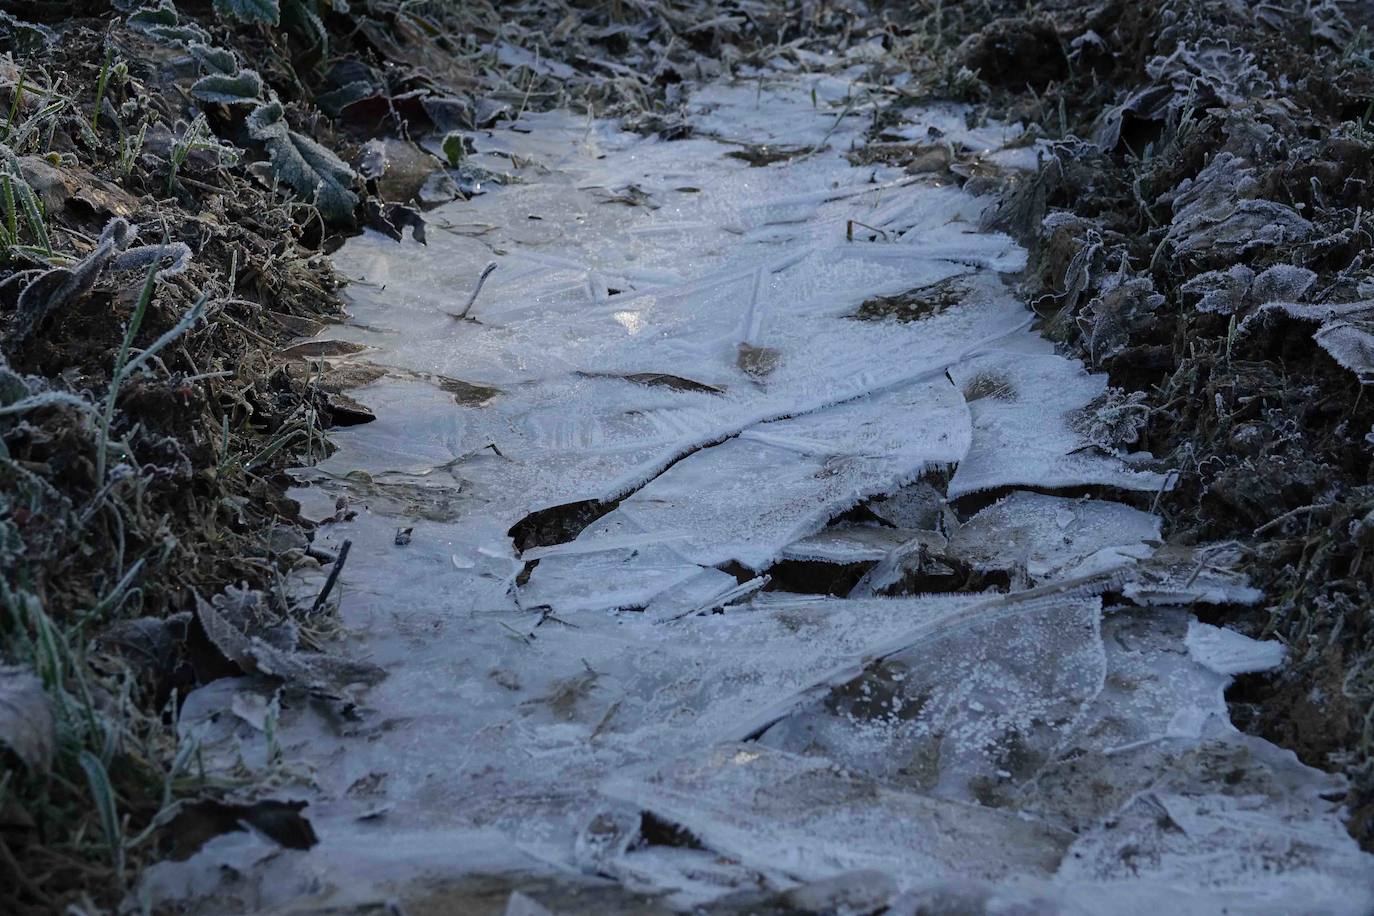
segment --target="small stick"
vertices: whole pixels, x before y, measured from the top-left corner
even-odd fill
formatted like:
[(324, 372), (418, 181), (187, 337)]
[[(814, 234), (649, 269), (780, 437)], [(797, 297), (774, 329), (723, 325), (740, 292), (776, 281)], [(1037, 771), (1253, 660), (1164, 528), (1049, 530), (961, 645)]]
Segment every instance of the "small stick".
[(885, 243), (888, 239), (888, 233), (884, 230), (853, 219), (847, 220), (847, 241), (853, 242), (854, 238), (853, 230), (856, 225), (878, 233), (882, 236)]
[(476, 285), (469, 299), (461, 312), (457, 313), (448, 313), (456, 319), (468, 320), (468, 314), (475, 302), (487, 278), (497, 267), (497, 263), (493, 261), (488, 263), (483, 269), (480, 275)]
[(322, 590), (313, 605), (310, 613), (311, 617), (319, 614), (323, 608), (327, 599), (335, 585), (347, 558), (351, 545), (351, 540), (345, 539), (341, 545), (337, 559), (334, 564)]

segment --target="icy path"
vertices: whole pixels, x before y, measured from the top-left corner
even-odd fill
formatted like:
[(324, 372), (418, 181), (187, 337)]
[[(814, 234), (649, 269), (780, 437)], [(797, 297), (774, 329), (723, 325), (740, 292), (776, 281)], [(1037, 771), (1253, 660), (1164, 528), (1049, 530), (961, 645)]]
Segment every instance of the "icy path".
[[(173, 895), (213, 893), (241, 908), (341, 912), (394, 898), (423, 912), (479, 912), (473, 880), (500, 899), (523, 887), (556, 912), (641, 911), (646, 892), (663, 908), (734, 906), (803, 885), (795, 899), (896, 901), (894, 913), (937, 898), (990, 909), (1020, 901), (1034, 912), (1368, 912), (1371, 868), (1338, 823), (1339, 782), (1230, 727), (1221, 693), (1232, 675), (1277, 664), (1281, 650), (1202, 625), (1174, 603), (1255, 597), (1195, 555), (1157, 551), (1158, 521), (1126, 504), (1043, 493), (1092, 486), (1154, 494), (1166, 479), (1142, 465), (1086, 446), (1072, 421), (1106, 386), (1038, 338), (1006, 281), (1025, 259), (1009, 238), (976, 230), (986, 199), (891, 168), (851, 166), (843, 155), (866, 121), (841, 117), (848, 82), (815, 77), (709, 88), (693, 95), (699, 139), (666, 143), (553, 113), (479, 139), (475, 162), (515, 173), (522, 181), (430, 214), (429, 248), (364, 235), (335, 256), (352, 277), (353, 322), (326, 335), (367, 345), (351, 362), (387, 367), (386, 376), (355, 393), (379, 419), (335, 434), (339, 453), (301, 476), (306, 514), (323, 518), (345, 497), (358, 517), (320, 529), (325, 546), (352, 539), (342, 610), (351, 650), (391, 672), (344, 715), (286, 699), (272, 738), (315, 785), (301, 796), (321, 841), (311, 852), (284, 852), (246, 832), (218, 838), (187, 864), (158, 869), (153, 884)], [(910, 133), (991, 150), (989, 160), (1015, 166), (1027, 151), (996, 151), (1011, 132), (966, 130), (948, 111), (913, 112)], [(262, 759), (266, 739), (242, 716), (221, 715), (200, 727), (221, 761)], [(851, 571), (856, 583), (842, 599), (779, 592), (787, 569)], [(756, 169), (725, 155), (746, 142), (817, 150), (806, 158)], [(863, 303), (912, 291), (901, 319), (857, 320)], [(962, 523), (942, 501), (1008, 493)], [(964, 577), (980, 592), (892, 598)], [(455, 320), (485, 264), (498, 264), (466, 320)], [(224, 700), (258, 688), (235, 680), (205, 689)], [(1137, 606), (1103, 606), (1106, 593), (1131, 595)]]

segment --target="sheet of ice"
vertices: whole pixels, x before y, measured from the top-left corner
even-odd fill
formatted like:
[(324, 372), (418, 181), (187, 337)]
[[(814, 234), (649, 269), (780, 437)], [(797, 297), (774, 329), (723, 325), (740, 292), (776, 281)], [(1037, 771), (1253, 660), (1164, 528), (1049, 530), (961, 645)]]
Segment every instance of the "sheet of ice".
[(1188, 612), (1176, 609), (1143, 612), (1133, 609), (1118, 609), (1105, 617), (1103, 635), (1108, 673), (1105, 686), (1076, 725), (1069, 745), (1075, 750), (1110, 755), (1168, 739), (1198, 739), (1209, 724), (1228, 722), (1224, 691), (1231, 679), (1198, 664), (1185, 643), (1186, 635), (1197, 623)]
[(1241, 558), (1236, 547), (1223, 544), (1197, 547), (1170, 545), (1159, 550), (1148, 560), (1135, 567), (1123, 593), (1130, 600), (1143, 605), (1160, 606), (1188, 605), (1192, 603), (1254, 605), (1263, 600), (1263, 592), (1250, 585), (1244, 573), (1236, 570)]
[(949, 370), (968, 400), (973, 422), (973, 444), (947, 489), (951, 499), (977, 492), (1010, 486), (1057, 488), (1100, 485), (1129, 490), (1157, 491), (1167, 484), (1166, 475), (1132, 467), (1120, 458), (1095, 449), (1070, 427), (1069, 414), (1086, 406), (1107, 387), (1106, 376), (1088, 374), (1078, 362), (1054, 354), (1046, 341), (1042, 354), (994, 352), (968, 360)]
[(857, 869), (878, 869), (906, 887), (956, 870), (963, 875), (989, 878), (1048, 874), (1056, 868), (1071, 835), (994, 810), (896, 790), (826, 759), (792, 754), (756, 744), (721, 744), (647, 773), (612, 777), (602, 788), (607, 797), (650, 812), (687, 830), (709, 848), (760, 871), (779, 873), (795, 880), (813, 880)]
[(822, 562), (841, 565), (880, 561), (895, 549), (914, 541), (923, 542), (931, 549), (944, 550), (947, 540), (937, 532), (887, 527), (869, 524), (844, 524), (831, 527), (788, 545), (781, 554), (784, 559)]
[(1133, 895), (1124, 912), (1155, 912), (1162, 904), (1177, 914), (1208, 914), (1227, 911), (1262, 914), (1323, 913), (1359, 916), (1374, 906), (1367, 857), (1329, 815), (1314, 822), (1274, 815), (1263, 798), (1194, 788), (1179, 792), (1162, 788), (1141, 793), (1112, 815), (1111, 824), (1092, 830), (1073, 844), (1057, 878), (1065, 886), (1087, 885)]
[[(1229, 643), (1240, 635), (1219, 636), (1183, 610), (1115, 609), (1102, 623), (1107, 667), (1106, 684), (1077, 723), (1058, 758), (1002, 803), (1079, 835), (1055, 878), (1069, 900), (1087, 902), (1100, 893), (1105, 912), (1144, 913), (1165, 905), (1175, 912), (1204, 914), (1231, 907), (1241, 912), (1359, 912), (1374, 899), (1368, 867), (1336, 815), (1344, 790), (1344, 779), (1303, 766), (1293, 754), (1236, 731), (1229, 722), (1223, 693), (1231, 678), (1198, 659), (1191, 645), (1200, 638)], [(1249, 641), (1249, 664), (1261, 664), (1254, 641)]]
[(766, 746), (824, 756), (842, 766), (927, 793), (969, 801), (985, 801), (1006, 786), (1028, 780), (1052, 758), (1087, 703), (1102, 689), (1105, 665), (1099, 630), (1100, 601), (1052, 596), (1030, 601), (986, 604), (961, 615), (937, 620), (906, 649), (886, 656), (809, 706), (775, 723), (758, 740)]
[(1126, 566), (1151, 555), (1160, 535), (1160, 520), (1150, 514), (1119, 503), (1090, 499), (1074, 499), (1018, 490), (981, 511), (949, 534), (948, 552), (980, 571), (1026, 569), (1033, 579), (1068, 578)]
[(1192, 621), (1185, 642), (1190, 655), (1195, 662), (1221, 675), (1234, 675), (1272, 670), (1283, 663), (1287, 648), (1278, 641), (1258, 641), (1232, 630)]
[[(1184, 644), (1187, 618), (1152, 609), (1170, 638), (1133, 638), (1110, 617), (1103, 645), (1096, 595), (1127, 571), (1018, 595), (824, 599), (760, 591), (776, 558), (873, 556), (877, 545), (823, 526), (854, 503), (901, 488), (925, 469), (957, 462), (952, 495), (1009, 486), (1156, 488), (1159, 478), (1120, 459), (1083, 450), (1063, 416), (1093, 399), (1105, 384), (1040, 341), (1000, 273), (1021, 269), (1025, 254), (1006, 237), (976, 231), (987, 200), (888, 168), (854, 167), (841, 155), (870, 123), (872, 95), (855, 70), (698, 88), (690, 102), (697, 138), (669, 143), (568, 113), (522, 114), (520, 124), (475, 135), (473, 162), (517, 179), (429, 213), (429, 248), (367, 233), (334, 256), (351, 276), (351, 320), (328, 336), (362, 343), (390, 375), (355, 394), (379, 419), (331, 434), (340, 450), (300, 476), (299, 498), (320, 519), (319, 547), (354, 543), (340, 583), (341, 648), (391, 672), (359, 705), (333, 706), (251, 682), (213, 685), (184, 704), (210, 766), (269, 760), (265, 704), (280, 704), (274, 737), (321, 842), (310, 851), (264, 850), (245, 834), (219, 838), (186, 863), (164, 863), (147, 876), (153, 894), (205, 896), (203, 911), (372, 907), (443, 900), (444, 882), (484, 875), (517, 888), (528, 875), (574, 889), (588, 868), (685, 906), (874, 867), (914, 894), (976, 873), (1002, 899), (1061, 903), (1066, 910), (1122, 914), (1174, 891), (1111, 869), (1110, 813), (1136, 802), (1135, 772), (1167, 796), (1228, 800), (1224, 770), (1179, 762), (1218, 740), (1265, 762), (1263, 837), (1245, 863), (1277, 849), (1275, 837), (1304, 818), (1334, 862), (1279, 868), (1264, 887), (1323, 896), (1350, 863), (1328, 784), (1224, 723), (1223, 675), (1197, 663)], [(1153, 524), (1132, 511), (1075, 503), (1064, 545), (1059, 512), (1036, 497), (1011, 550), (1056, 577), (1127, 557)], [(532, 512), (586, 500), (619, 505), (562, 545), (544, 536), (520, 556), (509, 532)], [(855, 320), (862, 303), (958, 277), (962, 300), (915, 322)], [(918, 483), (871, 512), (897, 529), (938, 527), (945, 512)], [(1143, 596), (1194, 595), (1213, 572), (1192, 566), (1141, 586)], [(1216, 850), (1145, 836), (1173, 867), (1210, 866)], [(644, 812), (699, 836), (706, 850), (671, 847), (645, 837)], [(791, 162), (756, 169), (725, 155), (746, 143), (792, 147)], [(1103, 769), (1074, 769), (1074, 749), (1123, 767), (1105, 803), (1092, 793)], [(1223, 826), (1172, 800), (1171, 816), (1224, 840), (1239, 814), (1224, 806)], [(782, 751), (766, 744), (812, 722), (824, 743)], [(489, 262), (497, 264), (466, 320), (454, 319)], [(1083, 872), (1070, 873), (1068, 826), (1081, 832)], [(847, 240), (851, 219), (882, 229), (874, 242)], [(603, 836), (587, 828), (602, 813), (616, 829)], [(1003, 550), (988, 514), (987, 555)], [(1225, 887), (1242, 871), (1217, 864)]]
[[(694, 576), (700, 569), (735, 562), (758, 571), (773, 563), (788, 545), (820, 529), (828, 520), (869, 495), (891, 491), (932, 467), (956, 464), (964, 455), (969, 445), (968, 415), (962, 398), (942, 376), (936, 380), (898, 388), (799, 417), (758, 424), (737, 437), (689, 455), (632, 495), (557, 554), (545, 550), (520, 599), (527, 604), (546, 604), (563, 611), (643, 607), (660, 591)], [(604, 544), (604, 552), (588, 562), (587, 551)]]

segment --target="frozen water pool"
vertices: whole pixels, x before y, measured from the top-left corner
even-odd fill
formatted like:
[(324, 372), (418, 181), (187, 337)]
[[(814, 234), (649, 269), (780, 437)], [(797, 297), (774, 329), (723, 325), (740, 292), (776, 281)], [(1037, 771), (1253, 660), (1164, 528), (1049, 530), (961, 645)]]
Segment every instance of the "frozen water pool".
[[(287, 697), (272, 735), (227, 710), (263, 687), (242, 679), (210, 685), (226, 711), (198, 723), (211, 766), (261, 761), (274, 741), (291, 771), (277, 796), (303, 799), (321, 842), (309, 851), (282, 851), (250, 832), (220, 836), (189, 861), (152, 870), (147, 893), (296, 911), (363, 911), (390, 901), (432, 912), (539, 905), (560, 913), (748, 907), (775, 892), (838, 906), (864, 898), (906, 913), (928, 904), (1036, 912), (1367, 913), (1374, 902), (1374, 870), (1340, 826), (1341, 781), (1231, 727), (1222, 692), (1234, 675), (1280, 664), (1283, 648), (1203, 625), (1185, 607), (1196, 602), (1260, 600), (1212, 553), (1161, 548), (1158, 521), (1143, 509), (1169, 478), (1146, 457), (1093, 449), (1078, 431), (1107, 384), (1039, 338), (1010, 284), (1025, 255), (1009, 238), (977, 228), (988, 203), (941, 179), (847, 160), (866, 123), (846, 79), (813, 75), (706, 87), (692, 97), (696, 138), (668, 143), (563, 113), (539, 114), (477, 137), (474, 161), (517, 180), (430, 213), (429, 247), (365, 234), (334, 256), (349, 276), (352, 320), (325, 335), (367, 347), (348, 358), (386, 371), (353, 395), (376, 411), (376, 422), (336, 432), (337, 454), (298, 475), (307, 516), (326, 518), (343, 497), (358, 516), (320, 529), (323, 546), (354, 542), (343, 580), (344, 649), (390, 672), (348, 709)], [(955, 110), (912, 111), (905, 129), (1011, 168), (1026, 162), (1010, 128), (965, 129)], [(842, 594), (799, 594), (780, 587), (782, 563), (852, 575)], [(795, 149), (793, 160), (757, 168), (727, 154), (751, 143)], [(466, 319), (455, 319), (487, 264), (496, 265)]]

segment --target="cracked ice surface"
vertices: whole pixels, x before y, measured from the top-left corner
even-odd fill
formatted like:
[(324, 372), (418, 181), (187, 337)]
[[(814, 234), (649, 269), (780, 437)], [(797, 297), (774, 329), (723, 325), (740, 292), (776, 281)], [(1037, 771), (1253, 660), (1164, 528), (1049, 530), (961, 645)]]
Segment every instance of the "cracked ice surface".
[[(289, 904), (303, 911), (375, 904), (463, 875), (598, 875), (685, 908), (746, 890), (783, 889), (869, 868), (908, 903), (946, 892), (1049, 912), (1209, 912), (1234, 899), (1242, 911), (1363, 913), (1374, 899), (1369, 864), (1339, 827), (1339, 781), (1230, 726), (1222, 693), (1232, 674), (1278, 664), (1281, 650), (1202, 625), (1177, 607), (1104, 608), (1102, 594), (1142, 594), (1153, 604), (1219, 599), (1243, 589), (1215, 560), (1156, 559), (1158, 521), (1136, 507), (1014, 488), (1158, 491), (1166, 477), (1142, 461), (1087, 449), (1068, 421), (1106, 386), (1037, 337), (1003, 278), (1025, 261), (1009, 238), (975, 229), (986, 203), (936, 179), (849, 164), (841, 154), (867, 124), (861, 105), (843, 118), (850, 81), (826, 75), (706, 87), (692, 96), (697, 138), (668, 143), (562, 113), (523, 115), (521, 125), (476, 137), (476, 164), (514, 172), (520, 181), (430, 213), (429, 248), (365, 234), (335, 255), (352, 276), (352, 321), (327, 335), (358, 341), (389, 375), (355, 394), (379, 419), (332, 434), (340, 451), (300, 476), (306, 513), (324, 517), (345, 494), (359, 517), (320, 529), (325, 544), (354, 540), (340, 609), (351, 649), (391, 672), (353, 711), (328, 717), (287, 699), (276, 739), (309, 781), (282, 794), (302, 798), (322, 842), (309, 852), (274, 850), (250, 833), (221, 836), (185, 864), (158, 866), (147, 879), (154, 896), (216, 895), (242, 911)], [(1022, 594), (823, 598), (759, 590), (780, 558), (897, 565), (930, 547), (976, 570), (1024, 569), (1039, 587)], [(867, 499), (952, 470), (947, 496), (1011, 492), (946, 531), (910, 528), (829, 522)], [(223, 681), (194, 698), (209, 767), (262, 758), (265, 738), (247, 721), (213, 714), (216, 698), (244, 687)], [(564, 540), (519, 551), (507, 531), (535, 511), (587, 500), (605, 501), (604, 513)], [(928, 287), (959, 276), (962, 300), (911, 322), (855, 320), (863, 301)], [(939, 130), (1011, 167), (1026, 155), (999, 147), (1014, 131), (961, 129), (962, 114), (946, 107), (911, 113), (913, 137)], [(767, 142), (816, 153), (760, 169), (723, 156), (738, 144)], [(685, 847), (646, 839), (646, 813), (691, 835)], [(454, 318), (489, 261), (498, 264), (465, 322)], [(881, 230), (879, 241), (847, 240), (850, 219)], [(396, 528), (415, 527), (409, 546), (395, 546)]]

